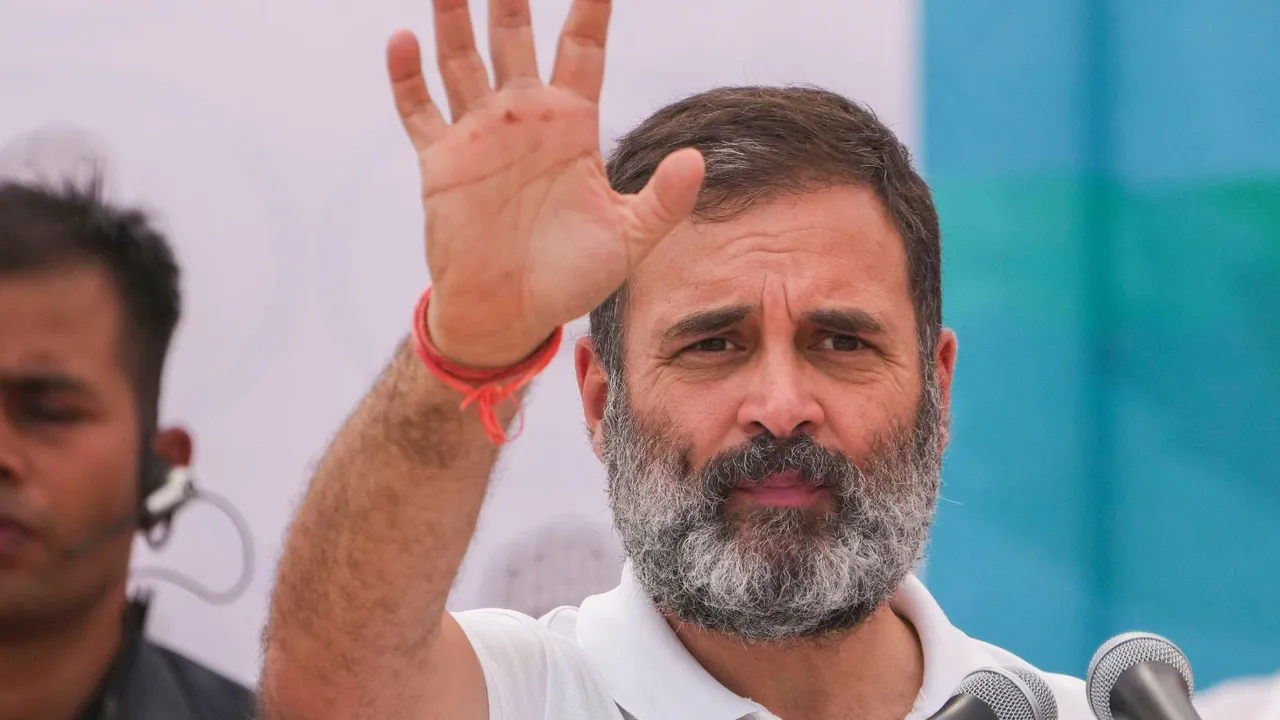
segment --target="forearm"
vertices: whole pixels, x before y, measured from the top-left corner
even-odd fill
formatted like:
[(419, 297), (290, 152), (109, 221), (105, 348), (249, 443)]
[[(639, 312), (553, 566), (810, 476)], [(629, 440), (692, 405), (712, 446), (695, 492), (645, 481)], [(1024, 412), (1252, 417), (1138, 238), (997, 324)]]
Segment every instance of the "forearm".
[(459, 410), (460, 394), (437, 380), (422, 366), (410, 343), (405, 343), (371, 392), (345, 424), (318, 467), (292, 527), (280, 565), (267, 634), (264, 698), (280, 701), (305, 695), (306, 704), (347, 716), (357, 706), (370, 711), (365, 701), (390, 702), (386, 687), (412, 695), (415, 679), (424, 677), (452, 583), (471, 538), (498, 450), (486, 435), (475, 409)]

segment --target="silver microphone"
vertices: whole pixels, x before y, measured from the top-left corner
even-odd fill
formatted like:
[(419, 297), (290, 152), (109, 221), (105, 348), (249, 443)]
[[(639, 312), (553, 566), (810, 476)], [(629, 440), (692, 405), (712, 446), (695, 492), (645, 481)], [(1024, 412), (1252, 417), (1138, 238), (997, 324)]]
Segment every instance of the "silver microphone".
[(951, 697), (929, 720), (1057, 720), (1058, 714), (1056, 699), (1045, 681), (1033, 671), (1015, 667), (1001, 668), (989, 667), (972, 672), (964, 678)]
[(1174, 643), (1158, 635), (1141, 632), (1132, 632), (1113, 637), (1102, 645), (1091, 660), (1087, 675), (1087, 695), (1092, 711), (1098, 720), (1201, 720), (1192, 703), (1194, 680), (1188, 658)]

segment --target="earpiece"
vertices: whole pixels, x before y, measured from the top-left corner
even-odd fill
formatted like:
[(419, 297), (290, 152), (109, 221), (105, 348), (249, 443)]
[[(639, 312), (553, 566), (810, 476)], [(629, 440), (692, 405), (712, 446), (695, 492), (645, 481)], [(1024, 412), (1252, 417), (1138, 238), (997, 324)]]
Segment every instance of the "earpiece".
[[(152, 549), (158, 549), (166, 544), (174, 513), (189, 501), (200, 500), (222, 511), (230, 519), (241, 539), (242, 573), (232, 588), (224, 592), (215, 591), (175, 570), (163, 567), (150, 567), (132, 568), (131, 575), (134, 580), (145, 578), (157, 579), (182, 588), (202, 599), (213, 604), (225, 604), (235, 601), (245, 592), (253, 576), (254, 556), (251, 531), (243, 517), (230, 501), (206, 490), (197, 491), (190, 466), (171, 466), (153, 452), (145, 457), (139, 495), (139, 505), (130, 518), (129, 527), (136, 526)], [(73, 552), (78, 553), (91, 545), (87, 545)]]
[(194, 477), (189, 467), (171, 465), (155, 454), (151, 454), (146, 461), (147, 466), (144, 470), (138, 512), (138, 524), (140, 529), (146, 531), (163, 522), (170, 520), (175, 512), (195, 495)]

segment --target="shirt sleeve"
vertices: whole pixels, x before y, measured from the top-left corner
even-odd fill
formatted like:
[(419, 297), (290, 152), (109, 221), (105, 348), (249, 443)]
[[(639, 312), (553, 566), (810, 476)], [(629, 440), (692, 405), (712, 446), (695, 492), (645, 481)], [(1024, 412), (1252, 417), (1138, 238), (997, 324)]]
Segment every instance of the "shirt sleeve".
[(584, 655), (571, 638), (555, 633), (531, 617), (509, 610), (485, 609), (456, 613), (455, 617), (470, 641), (483, 670), (491, 720), (608, 720), (620, 718), (619, 711), (591, 669)]

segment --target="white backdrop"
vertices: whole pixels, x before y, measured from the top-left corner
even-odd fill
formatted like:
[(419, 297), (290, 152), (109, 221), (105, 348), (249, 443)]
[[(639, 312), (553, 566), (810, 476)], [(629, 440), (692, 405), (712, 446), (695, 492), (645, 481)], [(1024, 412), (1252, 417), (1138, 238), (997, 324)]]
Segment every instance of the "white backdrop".
[[(107, 152), (115, 197), (151, 208), (169, 232), (184, 268), (186, 310), (168, 370), (162, 417), (188, 425), (196, 436), (196, 470), (203, 485), (233, 499), (254, 529), (258, 570), (247, 596), (227, 607), (208, 607), (181, 590), (159, 584), (150, 631), (163, 641), (245, 682), (257, 678), (258, 641), (282, 536), (314, 462), (407, 328), (410, 310), (425, 281), (415, 162), (395, 118), (382, 70), (383, 40), (397, 26), (418, 30), (430, 58), (429, 0), (180, 2), (171, 0), (3, 0), (0, 4), (0, 141), (50, 123), (69, 123), (94, 133)], [(868, 103), (917, 150), (916, 2), (905, 0), (616, 0), (602, 113), (605, 144), (662, 104), (717, 84), (808, 82), (832, 88)], [(577, 600), (556, 593), (602, 589), (616, 578), (601, 471), (587, 448), (568, 345), (545, 374), (527, 411), (527, 430), (507, 453), (451, 604), (456, 608), (495, 604), (537, 607)], [(237, 541), (230, 523), (207, 506), (194, 506), (179, 517), (172, 543), (156, 556), (141, 546), (135, 563), (179, 568), (212, 586), (228, 587), (239, 572)], [(569, 0), (534, 0), (541, 65), (546, 70)], [(483, 29), (484, 7), (477, 7), (476, 24)]]

